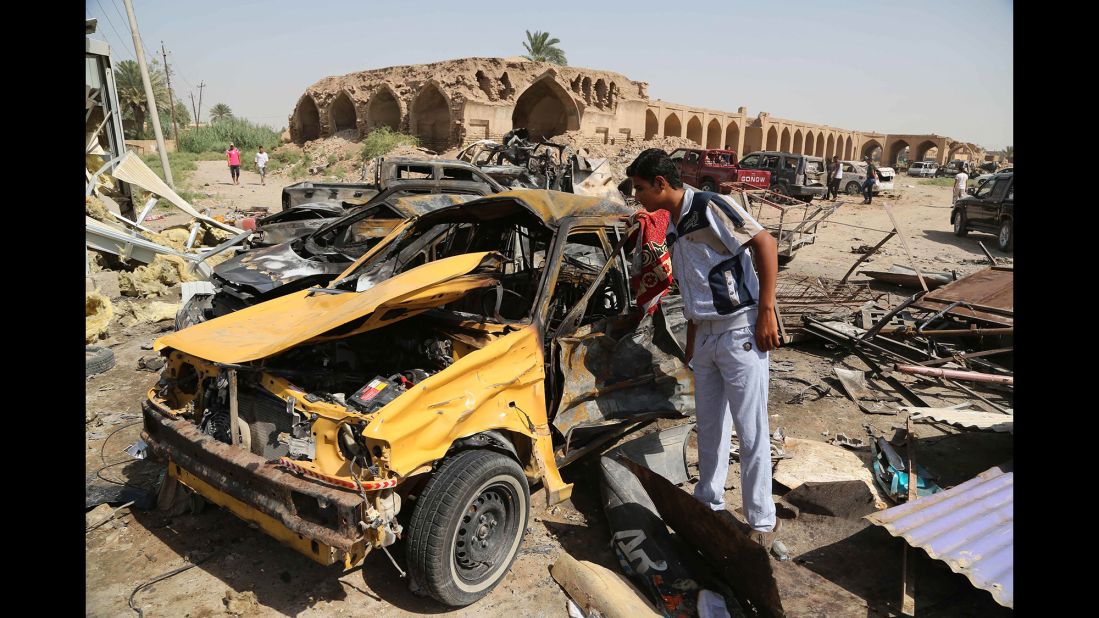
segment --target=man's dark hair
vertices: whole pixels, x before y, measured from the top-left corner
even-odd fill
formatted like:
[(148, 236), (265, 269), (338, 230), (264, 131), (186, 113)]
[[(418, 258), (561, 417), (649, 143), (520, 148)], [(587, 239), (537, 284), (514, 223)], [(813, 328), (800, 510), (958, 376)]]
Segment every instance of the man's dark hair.
[(631, 177), (637, 177), (652, 183), (658, 175), (665, 178), (672, 189), (680, 189), (683, 185), (678, 170), (667, 153), (660, 148), (651, 148), (642, 151), (626, 169), (626, 176)]

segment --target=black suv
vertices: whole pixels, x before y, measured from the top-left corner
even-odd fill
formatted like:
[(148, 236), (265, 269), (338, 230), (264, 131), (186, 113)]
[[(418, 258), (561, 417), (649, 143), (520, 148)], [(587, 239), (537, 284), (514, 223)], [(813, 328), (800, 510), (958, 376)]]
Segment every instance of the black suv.
[(771, 172), (771, 190), (784, 195), (788, 195), (809, 202), (815, 197), (822, 198), (827, 194), (824, 159), (817, 157), (785, 152), (766, 151), (752, 152), (741, 159), (738, 165), (743, 169), (765, 169)]
[(976, 188), (967, 189), (968, 195), (958, 200), (952, 209), (951, 218), (955, 235), (963, 237), (971, 230), (997, 234), (998, 247), (1001, 251), (1011, 252), (1013, 248), (1013, 172), (996, 174)]

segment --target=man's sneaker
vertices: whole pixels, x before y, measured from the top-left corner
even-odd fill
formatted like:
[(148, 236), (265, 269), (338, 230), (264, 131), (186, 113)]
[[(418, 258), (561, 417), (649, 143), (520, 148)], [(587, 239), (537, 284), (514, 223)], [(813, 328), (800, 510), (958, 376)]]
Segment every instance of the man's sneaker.
[(781, 522), (782, 520), (776, 517), (774, 528), (771, 532), (753, 530), (750, 534), (750, 539), (769, 551), (774, 540), (776, 534), (781, 527)]

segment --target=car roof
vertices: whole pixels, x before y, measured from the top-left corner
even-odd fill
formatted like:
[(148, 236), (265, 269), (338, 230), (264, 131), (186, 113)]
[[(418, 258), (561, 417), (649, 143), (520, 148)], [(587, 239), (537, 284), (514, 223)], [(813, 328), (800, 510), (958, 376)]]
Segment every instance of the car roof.
[(510, 201), (518, 202), (549, 227), (558, 227), (565, 219), (573, 217), (612, 217), (629, 216), (638, 212), (637, 208), (598, 197), (580, 195), (550, 190), (528, 189), (516, 189), (477, 199), (455, 207), (488, 212), (494, 204)]

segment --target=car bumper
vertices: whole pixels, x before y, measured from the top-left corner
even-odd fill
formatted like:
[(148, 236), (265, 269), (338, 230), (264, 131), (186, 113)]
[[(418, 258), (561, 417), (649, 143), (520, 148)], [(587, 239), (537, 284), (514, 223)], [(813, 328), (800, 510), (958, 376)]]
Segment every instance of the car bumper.
[(363, 498), (355, 492), (329, 486), (293, 475), (252, 453), (220, 442), (204, 434), (191, 421), (170, 417), (154, 402), (146, 400), (142, 407), (145, 430), (142, 435), (155, 456), (168, 461), (168, 474), (211, 502), (226, 508), (242, 519), (256, 524), (266, 533), (324, 566), (340, 561), (350, 566), (362, 559), (371, 547), (357, 525), (362, 518)]
[(800, 197), (812, 196), (813, 197), (824, 197), (827, 193), (827, 186), (798, 186), (797, 185), (789, 187), (789, 192), (791, 196)]

